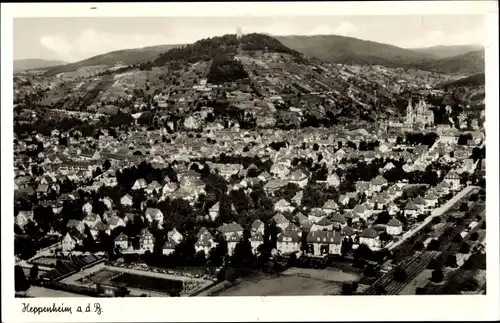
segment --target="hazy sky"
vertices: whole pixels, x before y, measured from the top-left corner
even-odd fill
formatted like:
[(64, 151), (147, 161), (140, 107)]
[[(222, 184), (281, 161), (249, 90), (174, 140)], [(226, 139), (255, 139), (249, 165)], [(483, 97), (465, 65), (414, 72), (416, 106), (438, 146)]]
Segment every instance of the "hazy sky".
[(179, 44), (190, 43), (203, 38), (235, 33), (237, 27), (241, 27), (244, 33), (257, 32), (278, 35), (303, 35), (332, 34), (348, 36), (409, 48), (445, 45), (484, 44), (484, 16), (443, 15), (385, 16), (376, 16), (280, 17), (227, 17), (153, 18), (149, 17), (133, 18), (129, 17), (117, 18), (14, 18), (14, 59), (31, 58), (54, 59), (72, 62), (114, 50), (166, 44)]

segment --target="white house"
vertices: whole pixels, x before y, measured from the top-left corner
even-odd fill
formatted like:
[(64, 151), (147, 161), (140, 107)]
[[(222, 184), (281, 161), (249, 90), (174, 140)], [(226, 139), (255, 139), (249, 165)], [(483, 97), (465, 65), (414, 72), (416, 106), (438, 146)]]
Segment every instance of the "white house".
[(391, 235), (396, 236), (402, 234), (403, 230), (403, 228), (402, 223), (398, 220), (394, 218), (392, 218), (386, 225), (386, 232)]
[(62, 250), (64, 252), (68, 252), (73, 251), (76, 245), (76, 240), (68, 233), (66, 233), (61, 242)]
[(371, 227), (369, 227), (362, 232), (359, 237), (359, 243), (367, 245), (370, 249), (375, 250), (379, 249), (380, 245), (379, 232)]
[(277, 240), (277, 248), (282, 254), (296, 252), (296, 251), (300, 251), (300, 238), (298, 234), (293, 232), (283, 232), (278, 235)]
[(340, 232), (334, 231), (311, 231), (307, 237), (308, 248), (307, 253), (317, 256), (332, 254), (341, 255), (342, 236)]
[(279, 213), (272, 217), (272, 219), (275, 221), (277, 228), (278, 226), (281, 230), (285, 230), (285, 229), (289, 224), (290, 222), (283, 214)]
[(213, 222), (218, 217), (220, 209), (220, 203), (218, 202), (212, 206), (209, 210), (209, 215)]
[(303, 188), (307, 185), (308, 179), (307, 175), (301, 170), (296, 170), (289, 175), (289, 182), (297, 184), (299, 187)]
[(120, 200), (120, 203), (124, 206), (131, 206), (133, 205), (133, 201), (132, 197), (128, 194), (124, 195)]
[(419, 214), (420, 210), (418, 206), (412, 201), (410, 199), (406, 205), (404, 209), (404, 215), (406, 216), (410, 216), (415, 217)]
[(278, 212), (293, 212), (294, 208), (295, 209), (289, 202), (284, 199), (279, 200), (274, 206), (274, 210)]
[(147, 229), (143, 229), (142, 233), (141, 231), (140, 242), (140, 248), (144, 250), (148, 250), (151, 252), (153, 252), (154, 246), (154, 237)]
[(123, 250), (128, 249), (129, 245), (128, 238), (123, 232), (116, 237), (114, 241), (115, 245)]
[(148, 221), (150, 223), (154, 221), (157, 221), (159, 226), (161, 226), (163, 222), (163, 218), (164, 218), (163, 214), (159, 209), (155, 208), (147, 208), (145, 213), (145, 217)]
[(132, 187), (133, 190), (137, 190), (144, 189), (147, 187), (147, 183), (145, 179), (141, 178), (142, 179), (137, 179)]
[(91, 213), (93, 208), (91, 204), (89, 203), (91, 202), (89, 202), (85, 203), (82, 207), (82, 211), (86, 214), (87, 214)]
[(337, 209), (338, 211), (338, 204), (333, 200), (330, 200), (326, 201), (322, 208), (325, 213), (329, 214), (335, 212)]
[(183, 238), (183, 235), (175, 228), (172, 229), (172, 230), (167, 233), (168, 238), (171, 239), (177, 244), (181, 242)]
[(452, 170), (446, 175), (444, 181), (446, 181), (450, 186), (451, 190), (453, 190), (454, 191), (459, 189), (460, 187), (460, 177), (456, 172)]
[(167, 240), (164, 244), (162, 248), (162, 254), (164, 255), (168, 255), (172, 254), (175, 250), (175, 248), (176, 244), (174, 240), (170, 239), (167, 239)]
[(265, 228), (265, 224), (259, 219), (255, 219), (257, 220), (254, 220), (251, 226), (252, 230), (252, 232), (261, 232), (259, 233), (264, 234)]

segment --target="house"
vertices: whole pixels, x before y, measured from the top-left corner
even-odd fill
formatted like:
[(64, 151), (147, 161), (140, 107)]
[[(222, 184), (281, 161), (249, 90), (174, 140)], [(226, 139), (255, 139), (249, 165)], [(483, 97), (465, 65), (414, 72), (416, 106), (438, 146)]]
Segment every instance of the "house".
[(293, 212), (294, 208), (295, 209), (289, 202), (284, 199), (279, 200), (274, 206), (274, 210), (278, 212)]
[(237, 244), (240, 240), (241, 239), (241, 235), (236, 232), (229, 232), (226, 239), (228, 248), (228, 255), (232, 256), (234, 252), (235, 248)]
[(396, 203), (392, 202), (390, 202), (387, 206), (387, 210), (390, 215), (394, 215), (398, 213), (400, 211), (399, 207)]
[(360, 181), (356, 182), (356, 192), (361, 194), (363, 193), (367, 195), (368, 196), (370, 196), (372, 192), (371, 187), (371, 183), (366, 181)]
[(154, 221), (158, 222), (158, 225), (161, 226), (163, 222), (163, 218), (164, 218), (163, 214), (159, 209), (155, 208), (147, 208), (145, 214), (145, 218), (149, 221), (147, 222), (151, 223)]
[(279, 213), (275, 215), (274, 215), (272, 219), (277, 224), (275, 225), (281, 229), (281, 230), (285, 230), (285, 229), (289, 224), (290, 222), (283, 214)]
[(233, 234), (237, 234), (240, 238), (243, 234), (243, 228), (238, 224), (234, 222), (230, 223), (224, 224), (217, 228), (220, 233), (224, 235), (225, 239), (228, 240)]
[(174, 228), (168, 232), (167, 235), (168, 239), (171, 239), (177, 244), (181, 242), (183, 238), (183, 235), (175, 228)]
[(371, 213), (364, 204), (357, 204), (352, 210), (353, 220), (357, 218), (361, 218), (366, 221), (371, 214)]
[(298, 226), (291, 222), (290, 222), (288, 226), (285, 228), (284, 232), (293, 232), (299, 235), (299, 238), (302, 234), (302, 232), (301, 230)]
[(303, 198), (303, 191), (298, 191), (291, 200), (292, 203), (298, 206), (300, 206)]
[(316, 223), (318, 221), (322, 218), (323, 218), (325, 214), (324, 213), (322, 210), (323, 209), (315, 208), (310, 213), (308, 217), (312, 223)]
[(252, 251), (255, 255), (257, 253), (258, 247), (264, 243), (263, 235), (264, 234), (259, 231), (256, 231), (252, 233), (250, 242), (251, 242)]
[(259, 219), (255, 219), (257, 220), (254, 220), (251, 226), (252, 233), (253, 232), (259, 232), (262, 234), (264, 234), (265, 228), (265, 224)]
[(195, 244), (195, 248), (196, 252), (198, 252), (203, 251), (207, 257), (209, 253), (209, 252), (214, 245), (214, 240), (212, 236), (208, 231), (205, 227), (201, 228), (197, 235), (198, 240)]
[(132, 187), (133, 190), (138, 190), (147, 188), (147, 183), (145, 179), (141, 178), (142, 179), (137, 179)]
[(378, 192), (379, 192), (388, 185), (388, 183), (386, 179), (381, 175), (378, 175), (378, 176), (373, 179), (372, 178), (371, 184), (372, 190)]
[(115, 215), (112, 215), (107, 221), (108, 225), (110, 230), (113, 230), (118, 227), (125, 227), (126, 225), (125, 221), (119, 217)]
[(334, 211), (338, 210), (338, 206), (336, 202), (333, 200), (329, 200), (325, 202), (322, 209), (325, 213), (329, 214), (334, 212)]
[(459, 189), (461, 185), (460, 182), (460, 177), (456, 172), (452, 170), (445, 176), (444, 181), (448, 183), (450, 185), (450, 189), (454, 191)]
[(140, 236), (140, 248), (144, 250), (148, 250), (151, 252), (153, 252), (154, 246), (154, 237), (147, 229), (143, 229)]
[(348, 204), (350, 200), (348, 196), (343, 194), (342, 193), (339, 197), (339, 203), (345, 206), (348, 205)]
[(262, 172), (258, 177), (257, 177), (260, 181), (265, 182), (269, 181), (272, 177), (267, 171)]
[(401, 222), (395, 218), (392, 218), (386, 225), (386, 232), (389, 234), (394, 236), (402, 234), (403, 230), (403, 227)]
[(290, 183), (294, 183), (298, 185), (299, 187), (303, 188), (307, 185), (308, 179), (307, 175), (301, 170), (296, 170), (289, 175), (288, 179)]
[(90, 231), (94, 239), (97, 239), (100, 232), (104, 232), (105, 234), (110, 235), (110, 231), (109, 227), (102, 222), (100, 221), (98, 221), (94, 226), (90, 228)]
[(76, 243), (77, 243), (76, 239), (72, 237), (69, 233), (66, 233), (61, 242), (62, 251), (66, 253), (67, 252), (71, 252), (76, 247)]
[(175, 251), (176, 243), (173, 239), (167, 239), (164, 244), (162, 248), (162, 254), (165, 255), (169, 255), (171, 254)]
[(108, 210), (111, 210), (113, 208), (113, 204), (114, 204), (112, 199), (108, 197), (105, 197), (100, 200), (106, 205), (106, 206)]
[(209, 210), (209, 215), (212, 221), (216, 221), (214, 220), (218, 217), (220, 209), (220, 203), (218, 202), (212, 206)]
[(370, 249), (375, 250), (379, 249), (380, 245), (379, 232), (373, 228), (369, 227), (363, 231), (359, 236), (359, 244), (363, 244), (367, 245)]
[(91, 214), (87, 214), (87, 216), (83, 219), (83, 223), (91, 228), (95, 226), (98, 222), (101, 222), (101, 219), (99, 215), (98, 214), (90, 213)]
[(19, 211), (18, 214), (15, 219), (15, 223), (21, 228), (24, 229), (24, 226), (28, 223), (33, 219), (33, 212), (31, 211)]
[(128, 236), (126, 235), (122, 232), (114, 239), (115, 246), (120, 248), (123, 250), (128, 249), (129, 245)]
[(290, 253), (298, 251), (300, 251), (300, 236), (295, 232), (283, 232), (278, 235), (277, 240), (277, 250), (283, 254)]
[(83, 233), (85, 229), (85, 226), (83, 222), (81, 221), (72, 219), (67, 222), (66, 227), (69, 230), (75, 230), (78, 232)]
[(125, 194), (120, 200), (121, 205), (124, 206), (131, 206), (133, 205), (133, 201), (132, 197), (128, 194)]
[(148, 194), (157, 193), (155, 192), (160, 192), (161, 189), (162, 191), (162, 186), (156, 181), (154, 181), (150, 183), (145, 190), (146, 193)]
[(325, 216), (315, 223), (315, 225), (319, 227), (321, 231), (322, 230), (329, 230), (329, 231), (333, 230), (333, 222), (331, 221)]
[(347, 222), (346, 218), (341, 214), (337, 212), (336, 212), (331, 216), (330, 220), (332, 223), (334, 228), (343, 228), (345, 225), (346, 227)]
[(428, 192), (424, 197), (424, 198), (426, 205), (427, 208), (433, 208), (437, 205), (438, 201), (438, 197), (432, 192)]
[(417, 207), (418, 207), (420, 212), (424, 210), (426, 207), (426, 203), (425, 199), (420, 196), (417, 196), (417, 197), (413, 199), (413, 201)]
[(162, 190), (162, 194), (163, 196), (167, 196), (169, 194), (175, 192), (178, 188), (179, 190), (179, 184), (176, 182), (169, 182), (165, 184)]
[(281, 163), (274, 163), (269, 171), (273, 174), (278, 177), (278, 178), (283, 179), (288, 175), (290, 171), (287, 165), (285, 165)]
[(341, 255), (342, 236), (340, 232), (334, 231), (311, 231), (307, 237), (308, 248), (307, 253), (312, 254), (315, 256), (322, 256), (330, 254), (334, 254)]
[(86, 214), (88, 214), (92, 212), (92, 204), (89, 203), (91, 202), (89, 202), (85, 203), (82, 207), (82, 211)]
[(416, 217), (419, 213), (419, 208), (412, 200), (408, 201), (404, 209), (404, 214), (405, 216), (409, 216)]
[(271, 194), (279, 188), (284, 186), (287, 185), (287, 182), (283, 180), (277, 179), (273, 180), (271, 180), (267, 182), (264, 186), (264, 191), (265, 189), (266, 193)]

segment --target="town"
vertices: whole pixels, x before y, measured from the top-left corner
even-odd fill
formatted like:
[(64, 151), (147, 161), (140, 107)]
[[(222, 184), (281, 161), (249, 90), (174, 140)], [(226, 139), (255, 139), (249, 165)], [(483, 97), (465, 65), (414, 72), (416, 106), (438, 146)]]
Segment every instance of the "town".
[(244, 34), (238, 28), (237, 34), (216, 37), (164, 52), (155, 60), (128, 65), (118, 62), (112, 66), (98, 65), (70, 69), (65, 65), (53, 69), (16, 72), (14, 76), (14, 158), (16, 295), (29, 297), (66, 296), (122, 297), (305, 295), (396, 295), (486, 293), (486, 261), (484, 85), (464, 84), (464, 76), (393, 67), (334, 64), (307, 57), (264, 34)]

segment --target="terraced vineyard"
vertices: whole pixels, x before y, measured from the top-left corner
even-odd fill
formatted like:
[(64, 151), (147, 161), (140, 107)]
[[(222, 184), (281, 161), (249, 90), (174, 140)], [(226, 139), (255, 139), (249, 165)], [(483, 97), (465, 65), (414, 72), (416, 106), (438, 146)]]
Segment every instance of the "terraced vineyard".
[(417, 253), (408, 260), (404, 262), (399, 266), (406, 274), (406, 279), (403, 281), (398, 281), (394, 278), (397, 268), (393, 269), (380, 278), (363, 293), (366, 295), (378, 295), (382, 294), (387, 295), (397, 295), (401, 290), (424, 270), (432, 259), (438, 256), (441, 253), (437, 251), (426, 251), (421, 253)]

